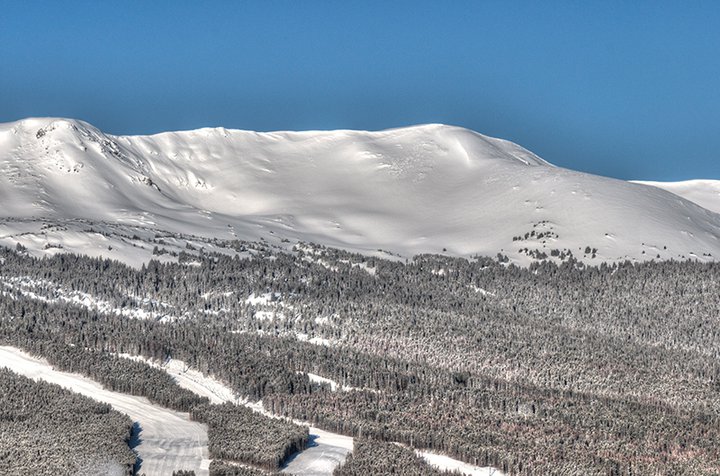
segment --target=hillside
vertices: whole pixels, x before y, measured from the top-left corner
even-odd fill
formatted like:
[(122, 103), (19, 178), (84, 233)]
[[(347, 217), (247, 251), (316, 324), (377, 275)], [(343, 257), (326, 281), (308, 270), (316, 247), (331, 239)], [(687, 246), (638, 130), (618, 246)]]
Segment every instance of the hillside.
[[(161, 231), (214, 246), (208, 239), (262, 241), (284, 246), (303, 240), (369, 254), (409, 256), (426, 252), (464, 256), (504, 254), (518, 264), (566, 251), (589, 262), (683, 258), (712, 259), (720, 254), (720, 216), (677, 195), (653, 187), (556, 168), (518, 145), (457, 127), (428, 125), (374, 132), (351, 131), (259, 133), (218, 128), (144, 136), (112, 136), (82, 121), (46, 118), (0, 124), (0, 244), (25, 246), (36, 254), (72, 251), (121, 259), (135, 265), (150, 258), (154, 240)], [(173, 244), (181, 250), (185, 241)]]
[(653, 186), (669, 191), (716, 213), (720, 213), (720, 180), (687, 180), (689, 181), (671, 182), (663, 182), (637, 181), (637, 183)]

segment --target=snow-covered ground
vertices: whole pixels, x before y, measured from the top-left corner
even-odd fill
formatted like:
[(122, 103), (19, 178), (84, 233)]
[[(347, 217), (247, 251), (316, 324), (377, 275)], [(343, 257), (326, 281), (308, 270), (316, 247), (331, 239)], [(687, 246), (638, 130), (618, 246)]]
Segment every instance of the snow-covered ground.
[(80, 375), (56, 370), (44, 360), (35, 358), (16, 348), (0, 345), (0, 365), (24, 376), (57, 384), (94, 399), (111, 405), (115, 409), (128, 415), (140, 425), (139, 443), (134, 449), (142, 460), (139, 472), (149, 475), (168, 475), (179, 469), (194, 470), (198, 476), (208, 474), (209, 463), (207, 427), (203, 424), (191, 421), (188, 414), (174, 411), (151, 403), (145, 398), (109, 391), (96, 382)]
[(498, 469), (490, 467), (480, 467), (451, 458), (447, 456), (431, 452), (416, 450), (416, 453), (427, 461), (431, 465), (442, 470), (456, 471), (469, 476), (504, 476)]
[(638, 183), (657, 187), (666, 190), (693, 202), (713, 212), (720, 213), (720, 180), (687, 180), (689, 181), (671, 182), (663, 182), (635, 181)]
[[(695, 258), (706, 261), (720, 255), (720, 216), (674, 194), (655, 187), (590, 175), (552, 166), (520, 146), (456, 127), (435, 124), (382, 131), (328, 131), (260, 133), (217, 128), (143, 136), (111, 136), (82, 121), (39, 117), (0, 125), (0, 244), (11, 246), (20, 243), (36, 255), (70, 251), (121, 259), (135, 265), (152, 258), (154, 233), (208, 238), (259, 240), (289, 248), (300, 240), (376, 255), (408, 257), (425, 251), (466, 256), (505, 254), (520, 265), (530, 262), (529, 253), (568, 249), (577, 257), (592, 262), (632, 259), (638, 260)], [(186, 243), (168, 240), (170, 250), (181, 251)], [(176, 259), (164, 254), (159, 259)]]
[[(376, 390), (369, 389), (365, 388), (363, 389), (346, 385), (340, 385), (337, 381), (312, 373), (305, 373), (308, 377), (310, 381), (315, 383), (328, 385), (333, 392), (340, 390), (345, 392), (362, 390), (376, 392)], [(302, 371), (297, 373), (303, 373)]]
[[(335, 468), (344, 461), (353, 448), (353, 438), (330, 432), (311, 426), (305, 422), (294, 420), (298, 424), (309, 426), (310, 442), (309, 448), (295, 455), (281, 472), (298, 475), (331, 475)], [(134, 356), (123, 355), (123, 357), (141, 360), (168, 372), (180, 386), (210, 399), (212, 403), (231, 402), (247, 406), (265, 415), (275, 417), (264, 410), (260, 402), (250, 402), (235, 395), (233, 391), (220, 381), (189, 367), (182, 361), (171, 359), (161, 364), (152, 360)], [(458, 470), (463, 474), (474, 476), (503, 476), (496, 468), (482, 468), (436, 453), (417, 450), (417, 454), (423, 457), (432, 465), (441, 469)], [(345, 391), (353, 390), (349, 387), (340, 388), (335, 381), (313, 374), (308, 374), (313, 381), (330, 384), (335, 391), (339, 388)]]

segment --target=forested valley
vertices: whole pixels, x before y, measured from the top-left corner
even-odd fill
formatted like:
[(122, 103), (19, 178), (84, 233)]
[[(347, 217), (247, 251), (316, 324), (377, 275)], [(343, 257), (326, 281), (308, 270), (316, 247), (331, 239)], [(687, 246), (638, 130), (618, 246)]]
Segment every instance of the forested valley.
[[(240, 395), (262, 402), (267, 411), (307, 421), (324, 429), (360, 438), (356, 451), (337, 474), (373, 474), (370, 452), (391, 460), (415, 457), (389, 442), (446, 453), (464, 461), (518, 475), (563, 475), (720, 474), (720, 266), (689, 261), (587, 266), (570, 259), (561, 264), (542, 262), (523, 269), (496, 259), (422, 255), (406, 262), (367, 257), (304, 243), (288, 253), (260, 245), (235, 243), (234, 247), (256, 249), (250, 258), (206, 253), (180, 255), (178, 264), (152, 261), (138, 270), (117, 262), (66, 254), (40, 259), (15, 250), (0, 250), (0, 344), (16, 346), (45, 358), (58, 367), (91, 376), (110, 388), (145, 396), (168, 407), (189, 412), (210, 425), (211, 451), (217, 459), (243, 462), (269, 470), (279, 469), (288, 455), (306, 444), (307, 432), (291, 424), (268, 430), (263, 441), (249, 437), (258, 421), (245, 412), (212, 405), (177, 387), (164, 372), (116, 355), (128, 353), (162, 361), (172, 356), (226, 383)], [(338, 389), (309, 379), (312, 373), (338, 382)], [(235, 467), (217, 462), (217, 474), (231, 474)]]

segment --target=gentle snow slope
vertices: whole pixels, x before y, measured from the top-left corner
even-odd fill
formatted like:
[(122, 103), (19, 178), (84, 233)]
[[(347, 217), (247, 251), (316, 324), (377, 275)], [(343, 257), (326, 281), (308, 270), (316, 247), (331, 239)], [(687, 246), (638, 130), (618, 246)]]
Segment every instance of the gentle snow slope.
[(671, 192), (695, 203), (713, 212), (720, 213), (720, 180), (690, 180), (678, 182), (663, 182), (635, 181), (638, 183), (654, 186)]
[[(664, 190), (653, 187), (590, 175), (555, 167), (517, 145), (457, 127), (429, 125), (375, 132), (350, 131), (261, 133), (220, 129), (204, 129), (147, 136), (110, 136), (81, 121), (43, 118), (0, 124), (0, 243), (12, 245), (15, 240), (36, 250), (53, 243), (40, 229), (25, 230), (28, 222), (64, 225), (53, 237), (61, 244), (70, 235), (68, 249), (81, 250), (85, 247), (93, 254), (109, 254), (107, 238), (99, 235), (100, 245), (83, 234), (100, 222), (207, 237), (307, 241), (369, 253), (381, 249), (407, 256), (423, 252), (446, 252), (459, 255), (503, 253), (520, 262), (529, 261), (523, 250), (568, 249), (582, 259), (586, 247), (597, 248), (597, 260), (699, 257), (720, 256), (720, 216)], [(528, 233), (529, 239), (512, 240)]]

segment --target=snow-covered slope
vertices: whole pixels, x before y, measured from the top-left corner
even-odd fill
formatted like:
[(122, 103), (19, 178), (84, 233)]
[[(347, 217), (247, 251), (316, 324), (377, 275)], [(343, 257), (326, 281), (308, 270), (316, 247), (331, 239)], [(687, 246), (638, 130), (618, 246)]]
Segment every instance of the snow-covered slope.
[(689, 181), (671, 182), (636, 181), (639, 183), (657, 187), (671, 192), (716, 213), (720, 213), (720, 180), (687, 180)]
[(110, 136), (81, 121), (45, 118), (0, 124), (0, 244), (13, 246), (18, 242), (39, 253), (63, 249), (110, 256), (134, 263), (149, 258), (148, 234), (164, 231), (206, 238), (260, 240), (287, 245), (302, 240), (368, 253), (381, 249), (407, 257), (420, 252), (445, 252), (458, 255), (502, 253), (524, 264), (532, 251), (571, 250), (576, 257), (593, 261), (608, 260), (720, 256), (720, 216), (675, 195), (654, 187), (590, 175), (555, 167), (517, 145), (457, 127), (429, 125), (374, 132), (353, 131), (260, 133), (222, 129), (204, 129), (147, 136)]

